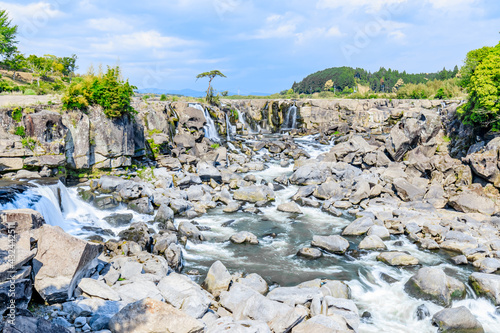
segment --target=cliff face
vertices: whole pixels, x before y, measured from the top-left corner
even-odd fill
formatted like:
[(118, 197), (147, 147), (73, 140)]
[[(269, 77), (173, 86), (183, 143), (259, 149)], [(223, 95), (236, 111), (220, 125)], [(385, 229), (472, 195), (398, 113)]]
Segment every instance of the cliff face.
[[(0, 110), (0, 172), (6, 173), (24, 169), (44, 171), (44, 175), (53, 175), (63, 168), (78, 170), (87, 169), (111, 169), (130, 166), (138, 162), (151, 162), (164, 163), (166, 157), (186, 153), (198, 156), (211, 153), (212, 142), (204, 138), (207, 122), (203, 109), (186, 102), (168, 102), (135, 100), (133, 106), (139, 112), (135, 115), (114, 119), (107, 118), (99, 108), (92, 108), (86, 112), (75, 111), (65, 112), (57, 111), (57, 106), (38, 106), (34, 108), (23, 107)], [(416, 117), (425, 112), (436, 115), (441, 127), (456, 138), (449, 150), (457, 156), (464, 156), (469, 146), (475, 143), (473, 133), (458, 121), (455, 114), (459, 101), (397, 100), (339, 100), (225, 100), (220, 108), (210, 106), (207, 110), (213, 121), (214, 131), (218, 132), (221, 138), (226, 138), (228, 127), (232, 127), (239, 135), (258, 131), (267, 132), (277, 132), (293, 123), (290, 119), (294, 116), (294, 132), (314, 134), (319, 132), (326, 138), (334, 134), (361, 133), (372, 135), (387, 135), (402, 119)], [(217, 152), (223, 157), (225, 152)]]

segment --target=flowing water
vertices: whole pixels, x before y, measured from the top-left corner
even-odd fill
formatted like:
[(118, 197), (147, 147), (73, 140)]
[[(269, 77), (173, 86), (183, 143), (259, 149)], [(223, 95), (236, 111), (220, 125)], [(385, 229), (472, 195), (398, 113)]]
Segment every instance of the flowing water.
[[(207, 240), (200, 244), (188, 243), (183, 251), (185, 270), (196, 269), (200, 271), (199, 283), (214, 260), (221, 260), (231, 272), (258, 273), (272, 285), (291, 286), (316, 278), (343, 280), (351, 287), (353, 299), (361, 313), (368, 311), (372, 316), (370, 322), (362, 321), (359, 332), (437, 332), (437, 328), (432, 326), (429, 318), (419, 321), (416, 316), (417, 307), (425, 303), (432, 315), (443, 308), (430, 302), (414, 299), (404, 293), (404, 284), (419, 268), (399, 268), (386, 265), (376, 260), (377, 252), (352, 251), (345, 255), (324, 254), (322, 258), (315, 260), (304, 259), (295, 255), (299, 249), (310, 245), (313, 235), (339, 234), (353, 219), (349, 216), (335, 217), (316, 208), (300, 207), (304, 214), (298, 215), (276, 211), (276, 205), (289, 201), (299, 187), (291, 186), (276, 192), (276, 201), (270, 206), (260, 208), (260, 215), (241, 212), (229, 214), (222, 212), (223, 207), (217, 207), (195, 221), (211, 230), (202, 232)], [(17, 196), (14, 202), (2, 205), (0, 209), (32, 208), (41, 212), (49, 224), (60, 226), (69, 233), (82, 238), (93, 234), (92, 227), (111, 229), (117, 234), (120, 230), (107, 224), (103, 217), (116, 213), (132, 213), (134, 222), (151, 221), (152, 217), (139, 214), (128, 210), (123, 206), (111, 211), (102, 211), (78, 199), (77, 188), (67, 188), (59, 182), (51, 185), (36, 184)], [(449, 274), (466, 283), (472, 271), (469, 267), (451, 265), (446, 254), (420, 249), (404, 236), (392, 236), (386, 243), (389, 250), (406, 251), (418, 259), (423, 266), (440, 266)], [(466, 306), (481, 322), (486, 332), (499, 332), (500, 314), (490, 301), (476, 298), (469, 286), (466, 300), (452, 302), (454, 306)], [(291, 175), (293, 171), (292, 166), (282, 168), (277, 162), (268, 162), (265, 171), (251, 172), (258, 178), (270, 182), (276, 177), (284, 174)], [(318, 144), (312, 136), (294, 140), (314, 158), (323, 152), (328, 151), (330, 146)], [(230, 242), (229, 237), (238, 231), (250, 231), (259, 238), (259, 245), (237, 245)], [(349, 237), (351, 249), (356, 250), (361, 237)], [(175, 225), (187, 219), (176, 218)], [(388, 278), (394, 280), (389, 283)]]
[(203, 112), (206, 122), (204, 126), (204, 131), (205, 137), (212, 141), (216, 142), (220, 142), (220, 138), (216, 129), (215, 124), (207, 108), (204, 107), (200, 104), (194, 103), (190, 103), (189, 106), (197, 109)]
[(288, 109), (286, 113), (284, 121), (282, 127), (283, 130), (292, 129), (296, 129), (297, 112), (297, 108), (296, 105), (291, 105)]

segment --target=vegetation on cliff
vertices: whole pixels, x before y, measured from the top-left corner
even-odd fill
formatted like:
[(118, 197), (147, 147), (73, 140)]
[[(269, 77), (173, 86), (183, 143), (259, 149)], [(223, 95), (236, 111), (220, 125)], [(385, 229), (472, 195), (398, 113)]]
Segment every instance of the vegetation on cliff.
[(461, 70), (462, 77), (461, 82), (462, 86), (469, 92), (469, 100), (463, 105), (458, 110), (464, 122), (481, 128), (487, 130), (492, 130), (496, 131), (500, 130), (500, 43), (493, 47), (485, 47), (475, 50), (470, 51)]
[(106, 73), (99, 72), (98, 74), (90, 73), (83, 77), (76, 78), (70, 85), (62, 98), (63, 108), (68, 110), (77, 109), (86, 111), (91, 106), (101, 106), (105, 115), (111, 118), (120, 117), (125, 114), (130, 114), (135, 112), (131, 105), (131, 98), (134, 94), (133, 90), (138, 88), (129, 84), (128, 80), (125, 81), (121, 78), (120, 67), (108, 67)]

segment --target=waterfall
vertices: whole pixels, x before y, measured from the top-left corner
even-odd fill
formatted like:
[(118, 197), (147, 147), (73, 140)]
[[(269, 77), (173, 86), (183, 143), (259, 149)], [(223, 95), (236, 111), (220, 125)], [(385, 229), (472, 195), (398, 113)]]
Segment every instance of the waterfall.
[(216, 129), (215, 124), (208, 111), (208, 109), (199, 104), (193, 103), (189, 103), (188, 106), (191, 107), (195, 108), (203, 112), (204, 116), (205, 116), (206, 124), (204, 125), (204, 129), (205, 137), (208, 139), (212, 141), (219, 142), (220, 140)]
[(226, 112), (225, 116), (226, 124), (226, 131), (227, 141), (229, 141), (231, 140), (231, 136), (236, 134), (236, 126), (231, 125), (228, 114)]
[(255, 134), (259, 133), (261, 129), (259, 125), (258, 124), (256, 129), (255, 129), (247, 123), (246, 118), (246, 114), (245, 112), (241, 112), (238, 108), (234, 107), (234, 109), (236, 112), (238, 116), (238, 120), (242, 125), (244, 129), (247, 129), (249, 134)]
[(282, 129), (296, 129), (296, 128), (297, 108), (295, 104), (289, 107), (286, 113), (284, 121), (282, 127)]

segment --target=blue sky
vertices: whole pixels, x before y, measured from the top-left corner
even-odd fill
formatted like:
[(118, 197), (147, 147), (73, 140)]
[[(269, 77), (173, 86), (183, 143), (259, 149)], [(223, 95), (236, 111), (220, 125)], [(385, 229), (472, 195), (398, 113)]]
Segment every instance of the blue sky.
[(271, 93), (290, 88), (294, 81), (299, 81), (310, 73), (330, 67), (343, 66), (361, 67), (374, 71), (382, 66), (412, 72), (428, 72), (461, 65), (468, 51), (486, 45), (496, 45), (500, 39), (500, 1), (496, 0), (289, 0), (168, 0), (164, 1), (68, 0), (52, 0), (34, 1), (19, 0), (15, 1), (0, 1), (0, 7), (8, 10), (14, 23), (19, 26), (19, 48), (23, 53), (43, 55), (48, 53), (63, 56), (77, 53), (79, 72), (85, 72), (92, 63), (94, 67), (120, 64), (126, 77), (139, 88), (154, 87), (168, 89), (205, 89), (206, 81), (194, 79), (199, 72), (220, 69), (228, 78), (217, 78), (214, 82), (216, 89), (243, 93), (258, 92)]

